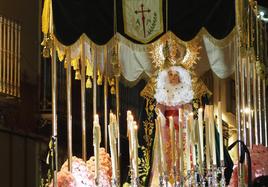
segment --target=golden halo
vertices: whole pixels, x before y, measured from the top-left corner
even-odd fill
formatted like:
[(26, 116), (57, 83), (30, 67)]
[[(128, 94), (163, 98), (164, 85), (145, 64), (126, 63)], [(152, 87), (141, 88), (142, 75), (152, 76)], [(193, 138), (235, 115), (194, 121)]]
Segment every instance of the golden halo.
[(194, 41), (186, 42), (181, 40), (174, 35), (170, 32), (169, 32), (159, 40), (156, 42), (152, 44), (150, 51), (153, 67), (156, 71), (160, 71), (168, 67), (173, 66), (181, 66), (190, 71), (193, 65), (197, 63), (197, 61), (199, 58), (199, 51), (201, 48), (198, 44), (198, 42)]

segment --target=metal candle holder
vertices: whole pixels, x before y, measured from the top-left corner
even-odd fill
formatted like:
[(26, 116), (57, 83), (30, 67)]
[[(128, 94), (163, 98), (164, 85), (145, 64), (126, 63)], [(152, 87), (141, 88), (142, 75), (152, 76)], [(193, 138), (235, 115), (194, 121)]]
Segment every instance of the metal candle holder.
[(198, 167), (197, 164), (194, 168), (194, 186), (198, 187), (199, 185), (199, 181), (198, 180), (199, 176)]
[(219, 185), (217, 178), (218, 174), (218, 172), (217, 165), (213, 165), (212, 174), (212, 184), (214, 187), (218, 187)]
[(159, 175), (159, 185), (160, 187), (164, 187), (164, 185), (163, 176), (161, 175)]
[(225, 187), (226, 185), (225, 177), (224, 172), (225, 168), (224, 161), (223, 159), (220, 164), (220, 169), (219, 167), (221, 174), (221, 178), (220, 185), (221, 187)]
[(169, 177), (168, 178), (168, 174), (169, 173), (165, 172), (164, 173), (163, 181), (165, 186), (168, 187)]
[(191, 170), (188, 170), (187, 173), (187, 177), (186, 177), (188, 181), (188, 186), (191, 187), (193, 182), (192, 183), (192, 179)]

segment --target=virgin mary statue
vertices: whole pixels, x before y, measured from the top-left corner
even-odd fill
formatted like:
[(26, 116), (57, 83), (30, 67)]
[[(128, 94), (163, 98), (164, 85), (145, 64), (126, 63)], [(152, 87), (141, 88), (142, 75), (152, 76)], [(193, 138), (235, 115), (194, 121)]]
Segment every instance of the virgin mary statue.
[[(187, 70), (180, 66), (172, 66), (165, 69), (159, 73), (156, 82), (156, 90), (154, 96), (156, 100), (156, 109), (159, 116), (161, 120), (160, 130), (162, 135), (163, 149), (165, 157), (164, 160), (166, 167), (166, 174), (169, 180), (169, 183), (171, 186), (174, 181), (174, 168), (178, 173), (179, 169), (179, 164), (178, 159), (175, 168), (172, 164), (172, 153), (171, 146), (172, 142), (176, 139), (172, 139), (170, 135), (170, 123), (168, 119), (172, 117), (175, 130), (175, 134), (178, 135), (180, 130), (178, 122), (179, 111), (183, 111), (190, 114), (191, 108), (191, 103), (194, 97), (192, 86), (192, 82), (190, 74)], [(159, 150), (157, 150), (159, 147), (155, 145), (158, 144), (158, 138), (155, 137), (155, 141), (152, 153), (153, 153), (152, 158), (153, 158), (151, 174), (150, 181), (150, 186), (159, 186), (159, 173), (158, 168), (159, 161), (158, 154)], [(175, 149), (178, 155), (179, 146), (178, 139), (175, 144)]]
[[(161, 121), (161, 131), (163, 139), (164, 148), (167, 167), (167, 172), (170, 184), (174, 184), (174, 178), (172, 178), (171, 154), (170, 147), (171, 142), (169, 130), (169, 117), (172, 116), (176, 133), (177, 133), (181, 130), (178, 125), (178, 118), (180, 109), (183, 109), (185, 114), (192, 110), (192, 101), (200, 99), (204, 95), (210, 92), (201, 80), (195, 75), (193, 67), (199, 55), (199, 47), (198, 42), (193, 41), (189, 42), (183, 42), (171, 34), (169, 35), (153, 45), (151, 52), (153, 71), (154, 72), (144, 89), (142, 90), (141, 95), (146, 101), (146, 105), (145, 110), (148, 118), (143, 121), (143, 130), (142, 139), (139, 139), (141, 154), (140, 153), (139, 164), (140, 178), (144, 186), (159, 186), (159, 182), (158, 163), (157, 164), (158, 157), (156, 145), (157, 141), (157, 133), (155, 133), (155, 117), (160, 115)], [(178, 163), (175, 167), (179, 167)]]

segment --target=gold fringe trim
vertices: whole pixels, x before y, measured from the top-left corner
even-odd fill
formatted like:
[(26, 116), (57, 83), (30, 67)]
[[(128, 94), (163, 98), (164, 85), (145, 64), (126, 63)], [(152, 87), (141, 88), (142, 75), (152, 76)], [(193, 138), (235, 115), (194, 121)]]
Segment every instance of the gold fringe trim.
[[(223, 39), (219, 40), (211, 36), (205, 28), (202, 28), (196, 36), (196, 37), (189, 41), (184, 41), (179, 38), (173, 33), (169, 31), (160, 37), (159, 39), (152, 43), (148, 44), (138, 44), (134, 43), (123, 36), (117, 32), (106, 44), (100, 45), (96, 44), (91, 40), (83, 33), (78, 40), (71, 45), (67, 46), (58, 41), (54, 34), (53, 37), (53, 43), (56, 49), (59, 60), (63, 61), (67, 55), (68, 52), (71, 52), (68, 55), (71, 59), (73, 69), (78, 71), (80, 62), (81, 52), (81, 43), (90, 47), (90, 51), (87, 51), (85, 56), (86, 56), (85, 62), (86, 72), (87, 77), (93, 77), (93, 61), (96, 50), (105, 47), (108, 49), (113, 49), (118, 42), (120, 45), (124, 45), (130, 48), (135, 51), (149, 53), (149, 52), (153, 45), (155, 45), (160, 42), (165, 38), (169, 37), (176, 41), (185, 43), (190, 46), (202, 41), (203, 37), (206, 36), (215, 46), (220, 48), (225, 47), (235, 40), (236, 32), (236, 26), (229, 35)], [(126, 85), (130, 87), (134, 86), (142, 79), (149, 80), (149, 75), (144, 72), (139, 76), (139, 78), (134, 81), (128, 81), (121, 73), (121, 81)], [(101, 81), (103, 72), (100, 72), (99, 84)], [(48, 14), (45, 8), (44, 18)], [(90, 88), (89, 80), (88, 85)], [(46, 22), (44, 20), (44, 25)], [(197, 56), (194, 57), (197, 58)]]

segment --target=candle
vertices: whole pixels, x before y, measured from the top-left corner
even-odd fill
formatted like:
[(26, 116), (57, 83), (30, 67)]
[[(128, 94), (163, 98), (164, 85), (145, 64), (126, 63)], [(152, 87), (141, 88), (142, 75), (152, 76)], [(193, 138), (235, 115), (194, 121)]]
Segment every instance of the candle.
[(138, 139), (137, 132), (138, 128), (136, 124), (136, 122), (134, 122), (133, 124), (134, 134), (133, 147), (134, 151), (133, 149), (133, 155), (134, 153), (133, 158), (134, 162), (133, 163), (134, 173), (134, 177), (137, 178), (138, 176)]
[(198, 110), (198, 117), (199, 133), (199, 137), (200, 147), (200, 151), (199, 155), (201, 156), (201, 163), (205, 162), (204, 161), (204, 152), (203, 148), (204, 150), (203, 139), (203, 110), (204, 109), (200, 108)]
[(161, 155), (161, 163), (163, 170), (164, 173), (168, 172), (167, 171), (166, 165), (166, 161), (164, 151), (164, 147), (162, 139), (163, 140), (161, 129), (162, 125), (161, 123), (161, 119), (159, 115), (157, 118), (158, 121), (159, 135), (158, 139), (159, 138), (160, 149)]
[(187, 167), (187, 171), (190, 171), (191, 170), (190, 155), (190, 128), (189, 119), (189, 115), (186, 120), (186, 160), (187, 164), (186, 165)]
[(176, 166), (175, 151), (175, 134), (174, 125), (174, 121), (172, 116), (169, 117), (169, 121), (170, 125), (169, 123), (170, 135), (171, 145), (172, 161), (172, 165), (175, 166)]
[(196, 152), (195, 145), (192, 141), (191, 146), (192, 154), (193, 166), (196, 166)]
[(99, 152), (101, 136), (100, 129), (99, 120), (98, 115), (96, 115), (94, 116), (93, 127), (93, 134), (94, 148), (95, 164), (95, 179), (98, 183), (99, 173)]
[(113, 124), (115, 137), (117, 140), (118, 142), (119, 140), (119, 125), (118, 127), (119, 123), (117, 119), (115, 114), (114, 113), (112, 119), (114, 126)]
[(179, 131), (179, 152), (180, 150), (179, 156), (180, 172), (180, 176), (183, 176), (184, 164), (184, 160), (183, 156), (184, 158), (183, 151), (183, 109), (180, 108), (179, 111), (179, 128), (180, 126)]
[(210, 113), (209, 117), (210, 116), (209, 120), (211, 129), (211, 139), (212, 151), (213, 161), (213, 165), (216, 165), (216, 154), (215, 139), (215, 128), (213, 114), (213, 107), (211, 104), (210, 109)]
[(128, 110), (127, 113), (127, 137), (129, 137), (129, 125), (131, 118), (132, 115), (130, 110)]
[(222, 119), (222, 113), (221, 102), (218, 102), (218, 122), (219, 134), (220, 138), (219, 136), (220, 144), (220, 161), (223, 161), (224, 160), (224, 156), (223, 143), (223, 134)]
[(206, 138), (206, 163), (207, 169), (210, 169), (210, 156), (211, 158), (210, 151), (210, 133), (209, 118), (209, 105), (206, 105), (205, 108), (205, 116), (204, 114), (205, 120), (205, 126), (206, 126), (205, 130)]
[(112, 124), (113, 126), (112, 122), (108, 127), (109, 135), (110, 148), (111, 152), (112, 166), (112, 175), (113, 179), (116, 179), (117, 177), (117, 163), (116, 158), (117, 160), (116, 151), (116, 141), (114, 135)]

